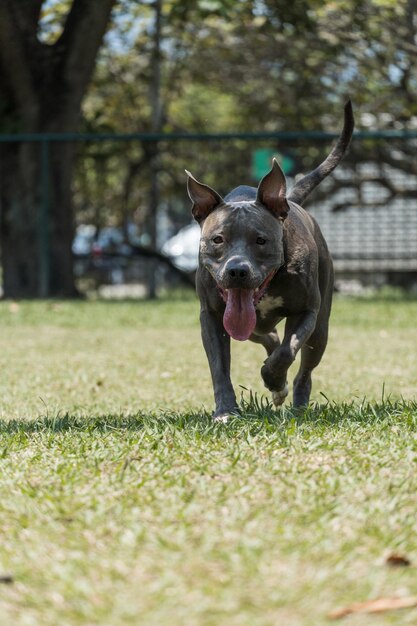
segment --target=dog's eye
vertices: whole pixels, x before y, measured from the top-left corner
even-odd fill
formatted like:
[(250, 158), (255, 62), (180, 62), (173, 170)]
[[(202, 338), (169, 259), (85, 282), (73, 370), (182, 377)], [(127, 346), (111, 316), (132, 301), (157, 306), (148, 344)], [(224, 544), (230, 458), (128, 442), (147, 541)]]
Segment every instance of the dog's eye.
[(259, 237), (256, 239), (256, 243), (259, 245), (263, 245), (267, 242), (266, 241), (264, 238), (260, 237)]
[(222, 236), (219, 235), (219, 236), (214, 237), (212, 241), (216, 244), (220, 244), (224, 241)]

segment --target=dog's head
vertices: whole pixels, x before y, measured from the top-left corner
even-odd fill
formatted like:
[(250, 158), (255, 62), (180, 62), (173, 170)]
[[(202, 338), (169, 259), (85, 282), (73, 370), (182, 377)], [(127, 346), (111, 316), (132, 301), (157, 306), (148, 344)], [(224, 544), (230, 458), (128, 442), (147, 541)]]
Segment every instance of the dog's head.
[(272, 169), (260, 182), (256, 193), (239, 192), (239, 188), (224, 199), (212, 188), (198, 181), (188, 172), (188, 192), (193, 204), (192, 211), (194, 218), (201, 224), (200, 257), (200, 266), (206, 268), (213, 278), (226, 305), (224, 324), (226, 329), (233, 338), (242, 340), (247, 339), (253, 331), (256, 321), (255, 307), (262, 297), (274, 275), (283, 263), (283, 223), (290, 209), (286, 197), (286, 178), (278, 164), (274, 159)]

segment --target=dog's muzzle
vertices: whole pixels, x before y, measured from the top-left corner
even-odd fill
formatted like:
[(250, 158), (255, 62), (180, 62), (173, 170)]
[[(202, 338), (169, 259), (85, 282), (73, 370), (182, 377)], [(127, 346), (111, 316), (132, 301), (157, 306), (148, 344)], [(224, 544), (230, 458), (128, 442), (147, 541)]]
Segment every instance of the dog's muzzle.
[[(268, 275), (262, 283), (257, 288), (244, 288), (240, 286), (225, 287), (224, 284), (229, 285), (231, 284), (236, 285), (236, 281), (241, 283), (247, 280), (246, 276), (232, 276), (233, 280), (231, 283), (226, 280), (221, 286), (217, 283), (221, 295), (226, 305), (223, 320), (223, 324), (225, 329), (232, 338), (241, 341), (247, 340), (254, 331), (256, 324), (256, 306), (260, 301), (277, 270), (273, 269)], [(240, 267), (238, 271), (235, 267), (234, 271), (244, 272), (244, 268)]]

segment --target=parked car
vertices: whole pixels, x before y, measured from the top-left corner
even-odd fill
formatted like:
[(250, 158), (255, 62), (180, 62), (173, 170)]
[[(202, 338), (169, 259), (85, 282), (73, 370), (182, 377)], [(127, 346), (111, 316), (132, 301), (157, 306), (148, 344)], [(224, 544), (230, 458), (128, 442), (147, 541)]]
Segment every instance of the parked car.
[(200, 236), (200, 226), (195, 222), (179, 230), (177, 234), (170, 238), (166, 242), (162, 247), (162, 253), (169, 257), (175, 266), (184, 271), (192, 273), (196, 271), (198, 264), (198, 259)]
[(77, 227), (74, 239), (72, 245), (72, 250), (73, 254), (77, 257), (84, 256), (91, 254), (96, 234), (96, 227), (90, 224), (82, 224)]
[[(200, 233), (199, 224), (195, 223), (183, 228), (166, 242), (160, 251), (153, 251), (147, 247), (133, 228), (129, 232), (128, 242), (124, 237), (122, 230), (114, 227), (104, 227), (98, 231), (93, 225), (80, 225), (77, 229), (72, 248), (74, 256), (74, 269), (76, 277), (92, 279), (96, 285), (147, 282), (149, 278), (149, 272), (157, 272), (158, 283), (171, 285), (180, 277), (183, 282), (193, 285), (193, 273), (197, 270)], [(171, 262), (174, 268), (166, 263), (166, 258)]]
[[(132, 274), (130, 270), (139, 263), (133, 258), (134, 254), (133, 247), (137, 240), (137, 230), (134, 224), (128, 231), (129, 239), (127, 243), (121, 229), (114, 227), (104, 227), (98, 231), (94, 225), (88, 224), (82, 224), (77, 227), (72, 246), (72, 250), (75, 258), (74, 269), (76, 277), (89, 277), (94, 279), (97, 284), (119, 284), (128, 281), (128, 274)], [(135, 267), (135, 275), (138, 273)]]

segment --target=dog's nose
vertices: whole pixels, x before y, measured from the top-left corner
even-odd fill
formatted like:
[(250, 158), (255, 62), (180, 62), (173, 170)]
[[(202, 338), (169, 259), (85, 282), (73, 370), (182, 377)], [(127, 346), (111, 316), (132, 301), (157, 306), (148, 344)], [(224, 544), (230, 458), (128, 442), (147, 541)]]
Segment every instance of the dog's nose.
[(240, 264), (235, 266), (231, 267), (228, 268), (228, 274), (230, 278), (246, 279), (249, 274), (249, 269), (248, 265)]
[(235, 287), (244, 286), (250, 277), (251, 271), (250, 264), (246, 260), (237, 258), (230, 259), (225, 269), (226, 271), (227, 280), (232, 288), (234, 285)]

